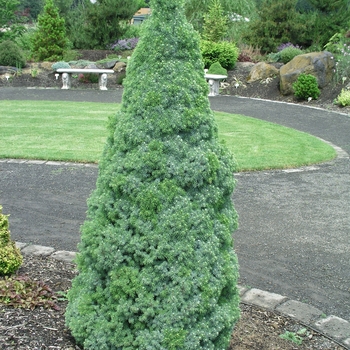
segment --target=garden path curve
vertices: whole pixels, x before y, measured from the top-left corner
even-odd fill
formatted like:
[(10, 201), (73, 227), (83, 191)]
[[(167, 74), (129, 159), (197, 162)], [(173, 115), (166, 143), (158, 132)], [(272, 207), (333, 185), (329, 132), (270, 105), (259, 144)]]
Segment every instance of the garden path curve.
[[(324, 164), (290, 171), (267, 171), (236, 174), (237, 186), (234, 195), (235, 206), (239, 214), (239, 228), (235, 233), (235, 246), (240, 264), (241, 284), (280, 294), (313, 305), (328, 314), (333, 314), (350, 321), (350, 164), (348, 154), (350, 150), (350, 117), (328, 111), (289, 104), (228, 96), (218, 96), (210, 99), (213, 110), (242, 114), (287, 126), (312, 134), (332, 143), (344, 150), (340, 157)], [(44, 165), (33, 162), (22, 163), (2, 160), (0, 164), (0, 200), (4, 213), (11, 213), (10, 226), (13, 240), (49, 246), (59, 250), (75, 250), (79, 239), (79, 228), (85, 217), (86, 199), (95, 185), (97, 174), (97, 166), (86, 166), (48, 162)], [(93, 90), (66, 90), (3, 88), (0, 92), (0, 99), (117, 102), (121, 100), (122, 90), (97, 91)]]

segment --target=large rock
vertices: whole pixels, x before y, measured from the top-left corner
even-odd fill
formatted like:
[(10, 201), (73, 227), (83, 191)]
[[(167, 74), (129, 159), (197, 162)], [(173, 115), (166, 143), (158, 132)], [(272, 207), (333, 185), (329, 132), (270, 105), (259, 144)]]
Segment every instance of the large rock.
[(109, 60), (105, 60), (101, 62), (96, 62), (97, 67), (103, 69), (112, 69), (118, 61), (117, 59), (111, 59)]
[(319, 88), (323, 88), (332, 80), (335, 67), (335, 61), (332, 56), (332, 54), (326, 51), (321, 52), (316, 52), (299, 55), (295, 57), (289, 62), (280, 68), (280, 92), (284, 95), (294, 94), (292, 86), (300, 74), (304, 73), (314, 75), (317, 79)]
[(275, 67), (272, 65), (265, 62), (260, 62), (256, 64), (255, 64), (251, 70), (247, 78), (247, 83), (249, 83), (260, 80), (269, 78), (278, 75), (279, 70)]
[(117, 62), (113, 68), (114, 71), (117, 72), (121, 72), (126, 70), (126, 64), (123, 62)]

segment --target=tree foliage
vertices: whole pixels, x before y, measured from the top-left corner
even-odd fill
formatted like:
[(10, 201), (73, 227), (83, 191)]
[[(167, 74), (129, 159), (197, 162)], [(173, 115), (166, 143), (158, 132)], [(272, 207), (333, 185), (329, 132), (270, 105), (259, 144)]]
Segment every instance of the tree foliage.
[(324, 45), (328, 42), (333, 35), (344, 30), (348, 30), (350, 26), (350, 4), (348, 0), (336, 0), (332, 1), (324, 0), (305, 0), (308, 5), (307, 10), (305, 10), (309, 31), (309, 41), (318, 46), (322, 49)]
[(217, 128), (208, 99), (208, 86), (205, 80), (199, 47), (199, 37), (185, 19), (182, 0), (151, 0), (152, 15), (143, 25), (142, 35), (128, 65), (121, 108), (117, 115), (110, 120), (109, 127), (110, 131), (100, 164), (96, 188), (88, 202), (88, 217), (83, 226), (77, 261), (79, 274), (74, 280), (68, 298), (66, 321), (78, 343), (86, 349), (155, 349), (181, 349), (185, 350), (208, 349), (225, 349), (230, 339), (233, 327), (239, 316), (237, 281), (237, 260), (233, 250), (232, 233), (238, 223), (231, 199), (234, 183), (234, 163), (226, 148), (218, 141)]
[(203, 31), (202, 35), (205, 40), (212, 41), (214, 42), (223, 40), (227, 32), (228, 26), (228, 18), (224, 16), (224, 12), (220, 0), (212, 0), (212, 4), (210, 5), (208, 13), (204, 16), (204, 20)]
[(258, 11), (258, 17), (249, 24), (249, 29), (245, 34), (245, 38), (250, 44), (260, 48), (262, 52), (274, 52), (279, 44), (290, 42), (296, 45), (306, 29), (305, 25), (301, 20), (300, 13), (296, 11), (296, 5), (298, 0), (263, 0)]
[(29, 13), (30, 20), (34, 20), (35, 21), (40, 13), (42, 12), (43, 6), (43, 0), (19, 0), (19, 10), (23, 12), (24, 12), (28, 11)]
[(33, 46), (32, 48), (34, 57), (40, 60), (57, 61), (62, 59), (64, 53), (67, 48), (68, 42), (66, 37), (65, 24), (64, 19), (60, 17), (57, 7), (54, 5), (53, 0), (46, 0), (43, 12), (38, 18), (38, 29), (33, 38)]
[(7, 40), (14, 40), (18, 36), (19, 36), (23, 33), (25, 29), (18, 21), (16, 14), (19, 4), (18, 0), (0, 0), (0, 42)]
[[(185, 13), (187, 18), (194, 27), (197, 30), (201, 32), (203, 27), (203, 23), (204, 15), (208, 13), (212, 0), (185, 0)], [(240, 15), (244, 17), (250, 17), (254, 14), (255, 10), (255, 0), (219, 0), (222, 6), (223, 10), (225, 16), (229, 18), (231, 15), (236, 14)], [(236, 23), (232, 22), (230, 23), (233, 25)]]
[(82, 15), (83, 22), (81, 28), (80, 26), (81, 36), (80, 41), (84, 43), (85, 48), (105, 49), (114, 42), (121, 37), (125, 30), (125, 23), (128, 22), (139, 8), (140, 2), (139, 0), (130, 0), (126, 2), (125, 0), (98, 0), (94, 3), (87, 1), (80, 6), (80, 15)]
[(5, 66), (10, 66), (14, 67), (21, 68), (25, 67), (26, 63), (26, 61), (24, 55), (22, 51), (16, 43), (10, 40), (7, 40), (0, 43), (0, 65)]

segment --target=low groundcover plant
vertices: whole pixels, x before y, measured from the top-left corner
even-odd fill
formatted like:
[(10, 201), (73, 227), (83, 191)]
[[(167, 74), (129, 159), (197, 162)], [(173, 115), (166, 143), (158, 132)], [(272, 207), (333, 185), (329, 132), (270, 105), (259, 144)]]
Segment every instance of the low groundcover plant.
[(335, 102), (337, 104), (343, 107), (348, 106), (350, 105), (350, 90), (344, 89), (342, 89), (341, 92), (337, 98)]

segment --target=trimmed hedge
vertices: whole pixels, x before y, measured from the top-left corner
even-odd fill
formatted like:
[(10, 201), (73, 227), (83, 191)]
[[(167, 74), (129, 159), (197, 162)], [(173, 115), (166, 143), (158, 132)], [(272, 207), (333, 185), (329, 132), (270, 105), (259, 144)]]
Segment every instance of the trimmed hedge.
[(87, 349), (121, 349), (125, 350), (166, 349), (225, 349), (228, 345), (234, 325), (239, 317), (239, 293), (236, 286), (238, 275), (237, 259), (233, 249), (232, 233), (237, 225), (237, 216), (231, 200), (234, 183), (233, 173), (235, 168), (232, 157), (218, 140), (217, 129), (208, 99), (208, 87), (204, 77), (198, 36), (185, 19), (182, 0), (151, 0), (152, 15), (144, 24), (143, 34), (128, 64), (121, 109), (109, 122), (110, 131), (100, 164), (96, 189), (88, 200), (88, 218), (83, 225), (77, 265), (80, 273), (73, 281), (72, 289), (68, 292), (67, 324), (76, 340)]

